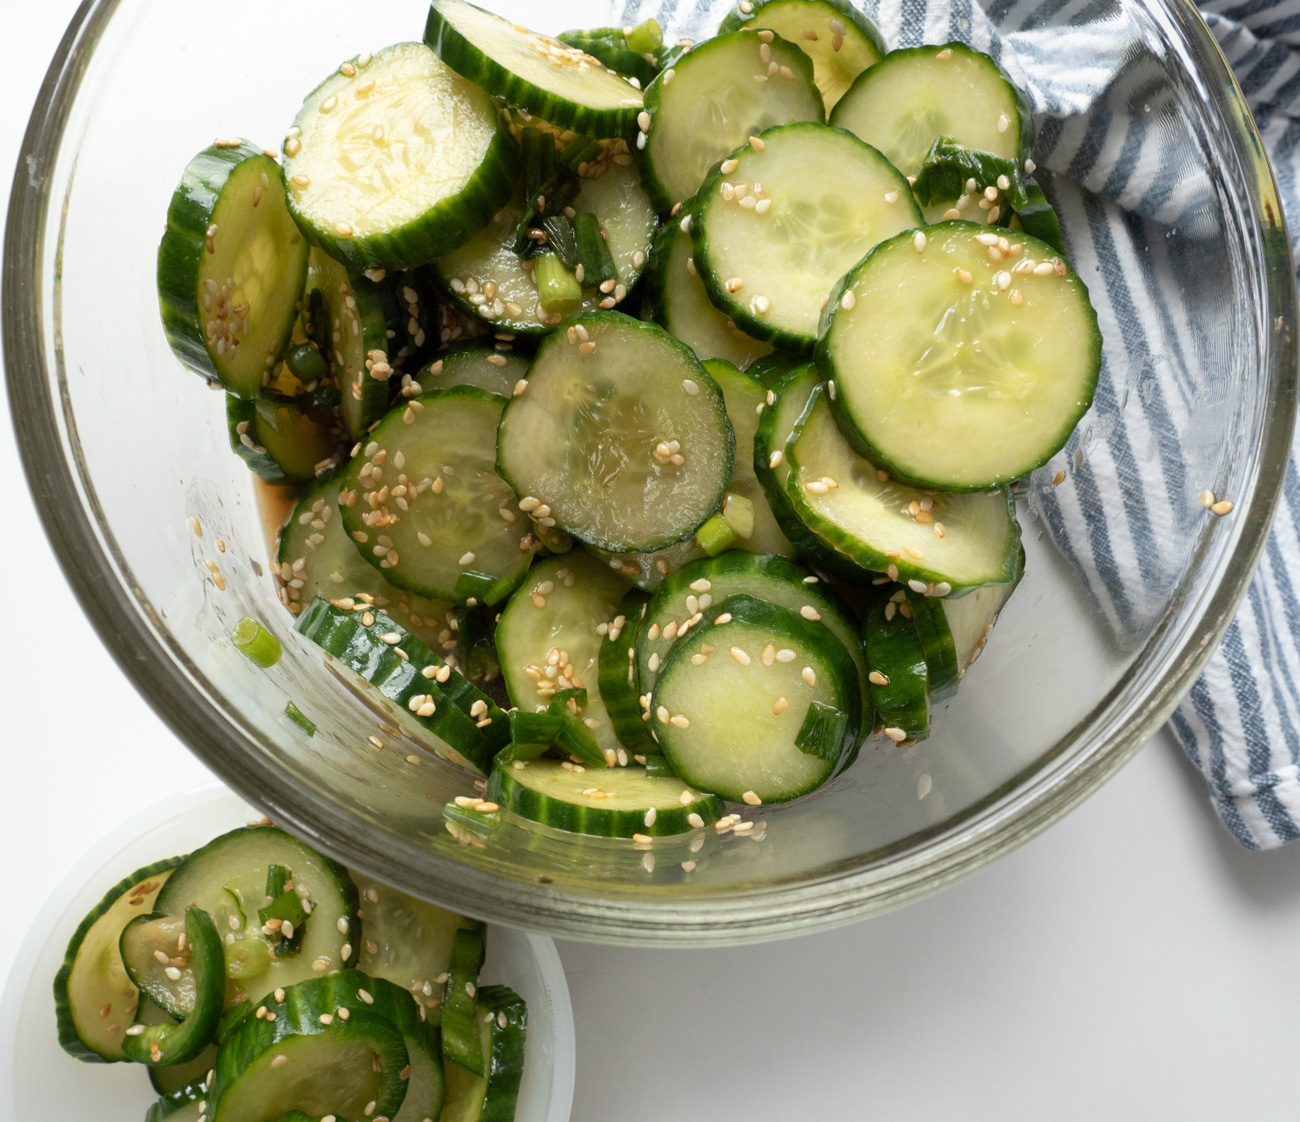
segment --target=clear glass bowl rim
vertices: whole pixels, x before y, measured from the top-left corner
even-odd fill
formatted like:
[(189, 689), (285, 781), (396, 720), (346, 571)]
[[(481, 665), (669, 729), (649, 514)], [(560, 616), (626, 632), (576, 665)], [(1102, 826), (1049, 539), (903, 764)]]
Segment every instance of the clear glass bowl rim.
[[(159, 639), (136, 598), (77, 458), (75, 431), (51, 385), (43, 320), (45, 240), (55, 171), (71, 109), (95, 49), (122, 0), (84, 0), (64, 35), (40, 90), (20, 151), (7, 219), (0, 287), (0, 322), (10, 402), (19, 447), (37, 509), (58, 509), (63, 516), (44, 524), (55, 553), (84, 611), (127, 676), (183, 743), (231, 787), (334, 857), (486, 919), (571, 938), (631, 944), (735, 944), (810, 932), (898, 906), (972, 872), (1047, 828), (1115, 773), (1160, 726), (1201, 671), (1246, 591), (1269, 531), (1286, 470), (1297, 408), (1297, 296), (1291, 250), (1273, 176), (1242, 93), (1200, 14), (1188, 0), (1133, 0), (1180, 39), (1208, 98), (1217, 107), (1226, 142), (1244, 174), (1252, 211), (1241, 223), (1258, 238), (1260, 282), (1269, 306), (1262, 368), (1265, 379), (1263, 437), (1248, 466), (1255, 485), (1236, 511), (1239, 527), (1216, 586), (1199, 597), (1177, 645), (1140, 697), (1099, 724), (1090, 716), (1040, 762), (930, 837), (912, 837), (898, 853), (867, 855), (812, 881), (768, 884), (726, 899), (571, 892), (559, 885), (519, 885), (411, 846), (430, 873), (418, 886), (401, 882), (402, 857), (342, 808), (298, 787), (268, 761), (256, 769), (234, 746), (251, 735), (220, 712)], [(1184, 585), (1147, 644), (1160, 641), (1190, 593)]]

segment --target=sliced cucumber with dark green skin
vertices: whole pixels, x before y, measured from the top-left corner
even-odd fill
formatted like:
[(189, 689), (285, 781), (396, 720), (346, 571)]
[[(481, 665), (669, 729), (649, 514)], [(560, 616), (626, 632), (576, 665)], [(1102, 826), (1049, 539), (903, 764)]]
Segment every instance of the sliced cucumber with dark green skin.
[(607, 68), (627, 79), (634, 79), (639, 88), (643, 88), (650, 83), (659, 72), (659, 65), (648, 56), (630, 48), (620, 29), (606, 29), (612, 31), (617, 30), (617, 35), (604, 35), (580, 30), (560, 33), (556, 38), (565, 45), (589, 54)]
[(447, 1065), (447, 1103), (440, 1122), (513, 1122), (524, 1066), (528, 1010), (522, 998), (504, 986), (486, 986), (480, 991), (476, 1019), (485, 1074), (479, 1076), (457, 1065)]
[(896, 742), (923, 739), (928, 736), (930, 700), (927, 660), (907, 599), (907, 590), (886, 585), (868, 604), (863, 617), (863, 638), (871, 671), (870, 675), (872, 699), (878, 719), (887, 735)]
[(456, 640), (452, 627), (457, 608), (449, 601), (419, 597), (388, 584), (374, 567), (365, 563), (345, 528), (337, 503), (341, 480), (337, 472), (316, 481), (304, 489), (279, 535), (277, 582), (282, 602), (296, 615), (318, 597), (352, 607), (358, 602), (385, 611), (431, 650), (443, 651)]
[(482, 930), (482, 923), (407, 895), (359, 873), (353, 873), (361, 899), (360, 910), (364, 927), (358, 968), (372, 977), (383, 978), (408, 991), (421, 1009), (421, 1018), (431, 1026), (441, 1023), (442, 985), (435, 980), (449, 970), (454, 935), (460, 930)]
[(715, 822), (723, 811), (714, 795), (695, 790), (673, 777), (650, 778), (642, 767), (634, 766), (600, 774), (548, 758), (497, 765), (489, 782), (488, 797), (524, 819), (571, 833), (605, 837), (664, 836), (679, 834)]
[(963, 677), (982, 652), (1002, 609), (1018, 584), (1019, 581), (982, 587), (956, 599), (943, 600), (944, 610), (956, 653), (959, 678)]
[(132, 918), (123, 929), (119, 941), (119, 954), (133, 984), (151, 1001), (175, 1019), (183, 1020), (193, 1011), (197, 992), (193, 955), (187, 944), (187, 916), (161, 913), (149, 913)]
[(461, 0), (433, 0), (426, 25), (425, 40), (449, 66), (493, 96), (561, 128), (592, 136), (629, 136), (635, 134), (637, 115), (642, 109), (642, 93), (586, 53), (512, 23)]
[(886, 51), (884, 40), (873, 23), (845, 0), (745, 0), (724, 18), (719, 27), (719, 34), (749, 28), (767, 28), (799, 47), (812, 58), (815, 80), (829, 113), (860, 73), (880, 60)]
[(595, 559), (577, 550), (538, 562), (503, 611), (497, 627), (496, 642), (504, 680), (512, 701), (523, 711), (544, 711), (558, 691), (586, 688), (588, 701), (579, 715), (609, 762), (622, 748), (599, 688), (599, 657), (605, 639), (598, 628), (616, 617), (620, 602), (627, 591), (625, 581)]
[(1010, 493), (1001, 490), (973, 493), (921, 491), (893, 481), (886, 472), (856, 454), (837, 427), (823, 386), (817, 389), (797, 433), (785, 450), (791, 469), (785, 488), (797, 515), (822, 544), (862, 568), (884, 573), (918, 591), (942, 597), (954, 591), (1015, 580), (1021, 567), (1020, 531)]
[[(846, 648), (831, 630), (792, 611), (746, 596), (732, 596), (709, 610), (715, 614), (676, 642), (655, 683), (651, 701), (655, 734), (664, 753), (683, 782), (736, 802), (784, 802), (810, 792), (852, 762), (856, 755), (862, 710), (858, 670)], [(839, 755), (811, 754), (796, 744), (813, 701), (847, 713)]]
[(175, 1065), (196, 1059), (215, 1038), (225, 1004), (226, 974), (222, 940), (210, 915), (200, 908), (191, 906), (184, 911), (185, 956), (191, 964), (192, 989), (184, 1021), (179, 1024), (146, 1025), (139, 1021), (126, 1031), (123, 1040), (123, 1050), (127, 1060), (152, 1066)]
[(405, 728), (415, 740), (428, 744), (431, 737), (448, 747), (440, 754), (486, 773), (495, 754), (508, 740), (508, 720), (493, 700), (389, 617), (360, 603), (350, 610), (318, 599), (301, 614), (297, 629), (356, 674), (385, 701), (389, 722)]
[(206, 1116), (206, 1103), (200, 1099), (178, 1102), (165, 1098), (151, 1105), (145, 1115), (145, 1122), (161, 1122), (165, 1119), (169, 1122), (201, 1122)]
[(317, 248), (311, 254), (307, 289), (321, 291), (322, 315), (329, 336), (323, 341), (329, 361), (329, 372), (340, 394), (339, 412), (350, 438), (359, 440), (387, 410), (391, 377), (395, 371), (389, 360), (390, 339), (388, 333), (400, 321), (400, 313), (392, 286), (375, 283), (348, 268)]
[(706, 555), (693, 536), (657, 551), (638, 553), (615, 553), (588, 547), (590, 552), (639, 590), (653, 592), (667, 576), (681, 568), (684, 564)]
[(311, 242), (355, 270), (414, 268), (452, 250), (472, 237), (508, 199), (518, 154), (488, 95), (449, 68), (424, 44), (404, 43), (346, 62), (307, 97), (283, 146), (290, 207), (297, 222)]
[(1100, 370), (1101, 337), (1085, 285), (1053, 248), (1024, 234), (995, 233), (972, 223), (952, 220), (883, 242), (843, 279), (828, 310), (817, 352), (818, 368), (836, 389), (829, 403), (842, 430), (858, 451), (899, 479), (946, 490), (977, 491), (1009, 483), (1030, 473), (1062, 448), (1092, 400)]
[(353, 970), (283, 988), (283, 1001), (270, 994), (259, 1005), (263, 1015), (245, 1017), (221, 1046), (207, 1112), (214, 1122), (264, 1122), (298, 1108), (313, 1117), (329, 1114), (348, 1119), (394, 1117), (408, 1095), (408, 1083), (401, 1074), (412, 1063), (401, 1028), (390, 1019), (390, 1010), (376, 1011), (384, 983)]
[(303, 287), (308, 247), (286, 207), (284, 174), (275, 159), (248, 142), (221, 140), (191, 160), (171, 200), (165, 232), (158, 251), (157, 278), (163, 326), (175, 355), (194, 371), (241, 397), (253, 398), (261, 391), (265, 374), (279, 361), (290, 340)]
[(440, 1042), (435, 1025), (429, 1021), (426, 1003), (416, 1000), (409, 990), (384, 978), (361, 971), (349, 971), (349, 982), (356, 982), (358, 991), (363, 987), (371, 1000), (358, 996), (367, 1013), (384, 1019), (400, 1033), (408, 1055), (407, 1066), (399, 1070), (399, 1077), (407, 1086), (400, 1108), (392, 1115), (392, 1122), (421, 1122), (438, 1117), (443, 1106), (445, 1087)]
[(340, 432), (329, 413), (322, 417), (315, 410), (303, 408), (302, 400), (264, 390), (256, 399), (242, 399), (229, 394), (227, 398), (227, 419), (231, 447), (260, 479), (273, 483), (310, 480), (334, 466), (340, 458)]
[(905, 595), (917, 636), (924, 654), (927, 668), (929, 694), (931, 701), (943, 701), (957, 691), (960, 675), (957, 653), (945, 613), (946, 601), (905, 589)]
[(422, 392), (432, 392), (460, 385), (474, 386), (503, 397), (510, 397), (518, 381), (526, 376), (530, 361), (525, 356), (515, 353), (501, 353), (490, 347), (471, 345), (448, 352), (422, 370), (417, 376)]
[(924, 223), (906, 180), (879, 152), (848, 133), (819, 124), (799, 123), (769, 129), (730, 155), (707, 178), (690, 227), (696, 267), (711, 301), (748, 333), (788, 350), (808, 354), (816, 341), (821, 313), (836, 282), (878, 242)]
[[(155, 912), (180, 916), (192, 905), (211, 915), (224, 944), (227, 962), (226, 1007), (232, 1007), (264, 990), (288, 987), (327, 970), (345, 967), (355, 959), (355, 949), (338, 924), (356, 911), (356, 889), (346, 871), (292, 836), (272, 827), (251, 827), (230, 831), (189, 855), (168, 881), (155, 902)], [(278, 864), (292, 871), (296, 893), (311, 906), (302, 929), (291, 936), (258, 923), (258, 912), (272, 903), (267, 891), (268, 869)]]
[(703, 362), (713, 358), (724, 359), (745, 371), (757, 359), (772, 352), (771, 344), (755, 339), (736, 326), (734, 322), (712, 305), (695, 268), (691, 239), (681, 231), (680, 221), (668, 221), (657, 236), (651, 254), (648, 274), (649, 306), (653, 318), (694, 351)]
[(637, 647), (637, 678), (640, 695), (650, 694), (677, 638), (717, 616), (720, 603), (734, 595), (747, 595), (800, 615), (811, 622), (819, 621), (839, 639), (858, 667), (860, 693), (866, 689), (866, 662), (851, 614), (835, 594), (814, 575), (783, 557), (757, 555), (734, 549), (713, 558), (698, 559), (664, 581), (649, 605)]
[[(476, 387), (460, 386), (422, 396), (392, 410), (365, 440), (344, 473), (339, 497), (343, 523), (363, 556), (391, 584), (421, 596), (458, 601), (499, 602), (522, 579), (533, 557), (516, 518), (517, 497), (495, 468), (496, 431), (505, 401)], [(466, 581), (476, 573), (484, 579)]]
[(444, 1059), (482, 1077), (486, 1072), (485, 1059), (480, 1048), (477, 1024), (477, 987), (485, 956), (485, 937), (483, 929), (462, 929), (454, 933), (442, 1005), (442, 1050)]
[(547, 339), (538, 350), (526, 387), (507, 405), (498, 434), (498, 468), (544, 525), (547, 517), (576, 538), (615, 552), (649, 552), (685, 539), (720, 506), (733, 468), (734, 439), (720, 390), (691, 352), (656, 325), (639, 322), (614, 311), (578, 316), (567, 331)]
[(736, 546), (754, 553), (793, 556), (796, 548), (783, 533), (769, 505), (766, 494), (755, 473), (753, 455), (754, 441), (766, 399), (766, 392), (759, 382), (726, 361), (706, 360), (703, 365), (722, 391), (728, 416), (734, 432), (736, 448), (732, 477), (728, 485), (728, 493), (743, 496), (753, 504), (754, 524), (748, 535), (741, 535)]
[[(940, 136), (933, 143), (925, 158), (922, 168), (913, 185), (914, 193), (923, 207), (935, 207), (947, 203), (958, 213), (945, 213), (948, 219), (960, 217), (982, 221), (985, 225), (1006, 224), (1012, 213), (1026, 207), (1029, 201), (1019, 165), (1015, 160), (964, 147), (950, 137)], [(976, 198), (981, 200), (976, 208), (969, 204)]]
[[(515, 252), (516, 231), (524, 215), (523, 192), (517, 189), (511, 200), (479, 235), (455, 252), (437, 260), (436, 267), (452, 297), (466, 310), (498, 328), (526, 336), (550, 333), (565, 317), (560, 313), (550, 313), (540, 305), (534, 261), (523, 261)], [(607, 237), (606, 244), (618, 276), (603, 289), (583, 275), (582, 309), (588, 311), (619, 306), (638, 282), (647, 262), (656, 223), (655, 211), (642, 187), (637, 168), (620, 140), (617, 151), (611, 146), (601, 160), (583, 166), (579, 191), (571, 207), (579, 214), (593, 213)]]
[(1063, 236), (1058, 217), (1039, 184), (1031, 177), (1027, 177), (1024, 182), (1026, 201), (1024, 205), (1017, 209), (1012, 220), (1012, 228), (1017, 227), (1053, 248), (1059, 255), (1065, 252)]
[(905, 175), (917, 177), (935, 137), (950, 136), (963, 146), (1020, 162), (1031, 152), (1035, 124), (1026, 99), (992, 58), (958, 42), (895, 50), (860, 75), (835, 106), (829, 124), (848, 130), (879, 150)]
[(214, 1067), (222, 1030), (219, 1026), (218, 1040), (209, 1045), (199, 1056), (185, 1064), (149, 1067), (150, 1083), (160, 1096), (175, 1106), (206, 1097), (208, 1078)]
[(774, 36), (770, 42), (753, 30), (721, 35), (690, 49), (663, 71), (645, 92), (645, 107), (651, 121), (644, 144), (645, 185), (661, 212), (693, 197), (714, 165), (752, 136), (773, 126), (796, 121), (825, 121), (824, 106), (815, 84), (812, 61), (796, 45)]
[(627, 752), (635, 754), (656, 753), (658, 749), (650, 734), (647, 710), (640, 706), (636, 675), (635, 654), (650, 597), (639, 589), (626, 594), (618, 606), (616, 614), (610, 622), (599, 651), (599, 673), (600, 695), (615, 735)]
[(88, 1062), (120, 1062), (126, 1059), (122, 1046), (124, 1030), (132, 1024), (141, 998), (121, 959), (118, 942), (123, 928), (136, 916), (152, 913), (157, 895), (182, 858), (173, 858), (143, 867), (110, 889), (94, 908), (85, 916), (70, 939), (62, 965), (54, 980), (55, 1007), (60, 1045), (73, 1057)]

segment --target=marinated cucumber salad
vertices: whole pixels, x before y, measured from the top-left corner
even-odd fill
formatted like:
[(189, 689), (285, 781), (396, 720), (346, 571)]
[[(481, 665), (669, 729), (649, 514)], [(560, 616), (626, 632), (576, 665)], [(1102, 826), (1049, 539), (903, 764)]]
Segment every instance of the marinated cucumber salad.
[(279, 151), (224, 138), (192, 160), (174, 196), (158, 261), (163, 324), (180, 360), (227, 391), (231, 446), (262, 480), (297, 488), (274, 558), (281, 597), (298, 630), (404, 721), (403, 731), (481, 776), (479, 793), (447, 808), (447, 829), (470, 840), (500, 820), (635, 842), (737, 821), (734, 810), (804, 797), (850, 767), (866, 741), (883, 751), (920, 741), (981, 650), (1024, 567), (1014, 492), (1063, 447), (1094, 395), (1102, 343), (1086, 287), (1067, 260), (1056, 215), (1035, 176), (1029, 103), (993, 59), (958, 42), (889, 51), (873, 24), (844, 0), (742, 0), (709, 41), (667, 43), (656, 22), (542, 35), (460, 0), (432, 0), (422, 38), (346, 60), (308, 94)]
[(83, 1061), (141, 1063), (158, 1097), (145, 1122), (510, 1122), (523, 1072), (527, 1019), (526, 1002), (504, 985), (478, 985), (486, 951), (484, 926), (344, 869), (276, 827), (261, 825), (231, 831), (189, 855), (148, 864), (112, 887), (74, 933), (54, 985), (59, 1037), (66, 1052)]

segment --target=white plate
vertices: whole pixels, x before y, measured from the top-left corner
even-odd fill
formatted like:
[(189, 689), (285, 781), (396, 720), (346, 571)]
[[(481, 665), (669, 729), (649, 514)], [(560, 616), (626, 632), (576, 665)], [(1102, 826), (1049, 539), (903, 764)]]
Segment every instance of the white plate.
[[(133, 1064), (87, 1064), (69, 1057), (58, 1044), (51, 986), (68, 941), (83, 916), (111, 886), (145, 864), (194, 849), (221, 833), (259, 816), (225, 787), (211, 786), (156, 804), (108, 836), (55, 888), (21, 944), (0, 1002), (0, 1121), (9, 1122), (95, 1118), (97, 1122), (140, 1122), (155, 1096), (143, 1069)], [(525, 1072), (518, 1102), (517, 1122), (568, 1122), (572, 1102), (575, 1062), (575, 1035), (567, 982), (553, 940), (493, 925), (489, 930), (485, 981), (510, 985), (529, 1005)]]

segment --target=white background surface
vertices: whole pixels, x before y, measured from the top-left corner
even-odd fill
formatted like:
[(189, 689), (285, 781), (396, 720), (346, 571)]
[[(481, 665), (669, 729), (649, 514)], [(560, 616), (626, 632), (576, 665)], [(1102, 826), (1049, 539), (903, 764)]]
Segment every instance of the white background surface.
[[(1300, 1116), (1295, 1060), (1300, 1044), (1300, 972), (1293, 966), (1300, 927), (1300, 849), (1247, 855), (1217, 826), (1199, 778), (1162, 734), (1118, 777), (1065, 821), (997, 865), (909, 909), (835, 932), (762, 947), (694, 952), (627, 951), (563, 944), (578, 1027), (578, 1080), (573, 1122), (642, 1122), (739, 1114), (753, 1122), (870, 1120), (1187, 1120)], [(0, 851), (7, 856), (0, 936), (0, 972), (7, 971), (29, 913), (85, 849), (129, 813), (205, 778), (205, 773), (133, 692), (82, 617), (53, 560), (22, 482), (4, 403), (0, 403), (0, 477), (10, 482), (0, 552), (0, 586), (10, 591), (9, 640), (0, 650), (4, 814), (0, 816)], [(0, 114), (0, 203), (5, 200), (28, 109), (75, 2), (0, 0), (0, 41), (6, 45), (5, 93)]]

